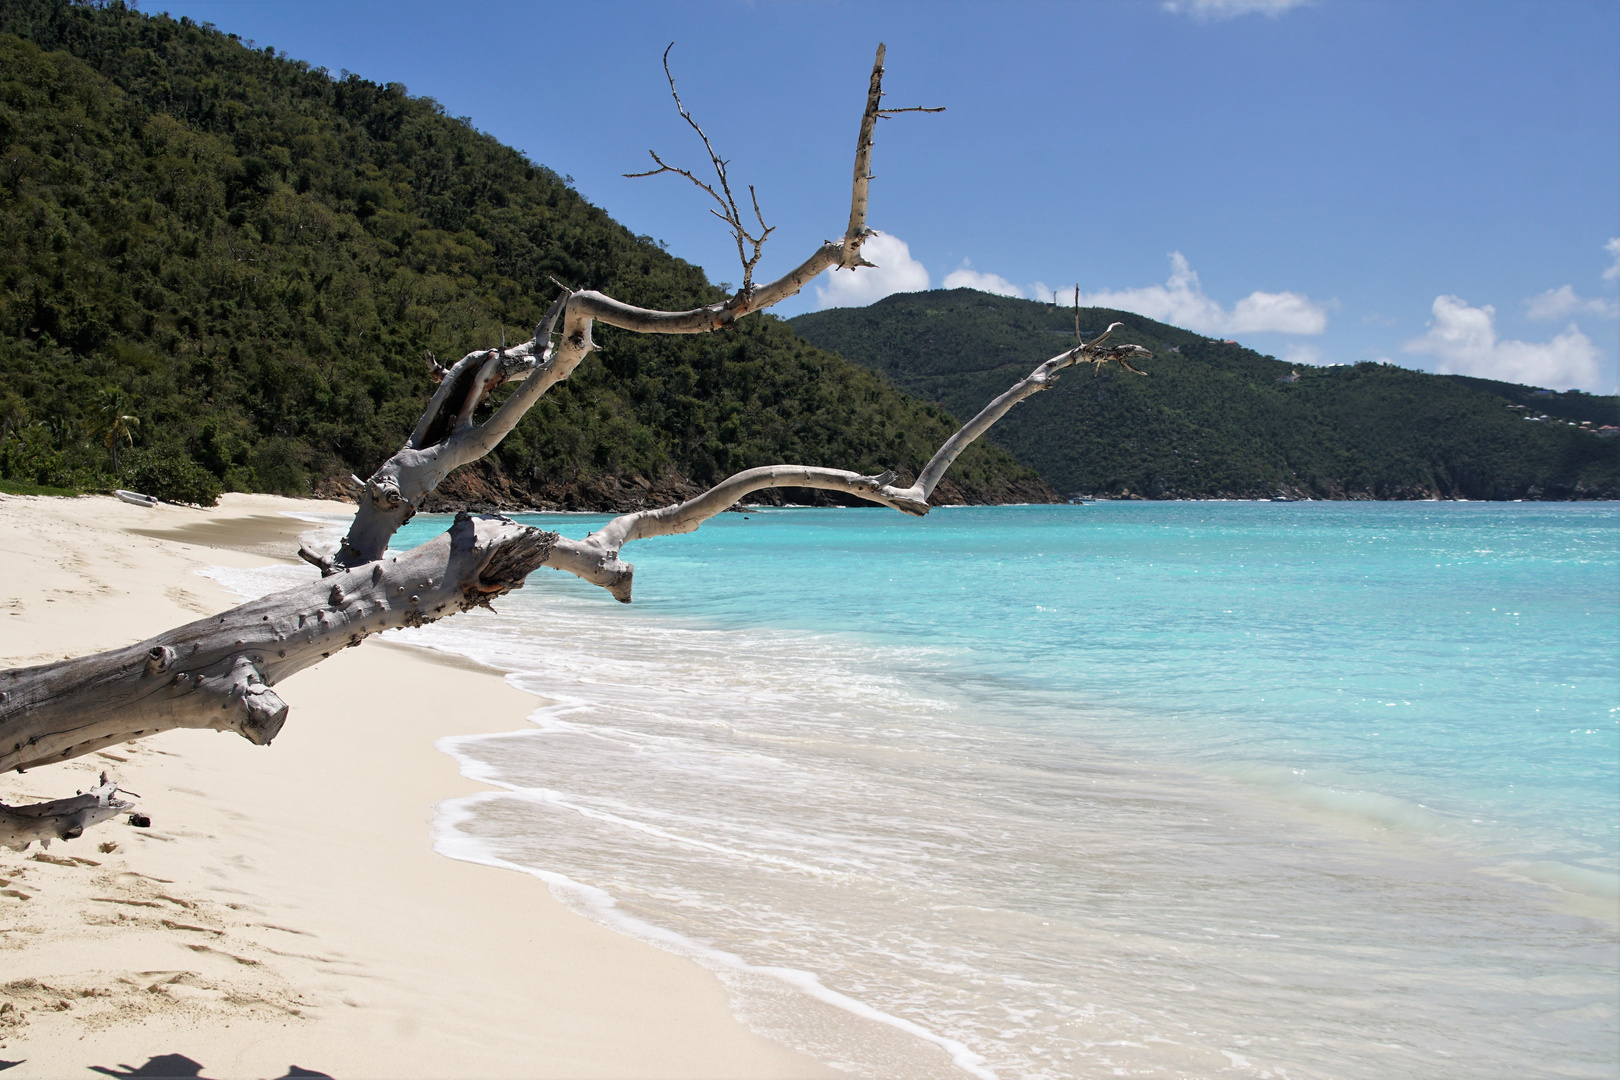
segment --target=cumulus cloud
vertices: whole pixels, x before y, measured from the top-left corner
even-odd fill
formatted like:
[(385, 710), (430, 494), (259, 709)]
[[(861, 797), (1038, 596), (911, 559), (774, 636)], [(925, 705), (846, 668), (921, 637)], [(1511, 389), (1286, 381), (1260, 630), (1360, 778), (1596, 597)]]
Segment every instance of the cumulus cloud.
[(1201, 20), (1225, 20), (1249, 14), (1260, 14), (1275, 18), (1292, 9), (1306, 5), (1312, 0), (1166, 0), (1163, 4), (1164, 9), (1173, 13), (1185, 13)]
[(945, 277), (943, 287), (947, 289), (968, 288), (997, 295), (1021, 298), (1025, 298), (1025, 292), (1018, 286), (997, 274), (981, 272), (972, 269), (968, 260), (964, 259), (962, 266)]
[(1432, 306), (1433, 318), (1425, 335), (1407, 341), (1402, 347), (1409, 353), (1432, 355), (1438, 359), (1437, 369), (1440, 373), (1469, 375), (1565, 390), (1575, 388), (1591, 389), (1598, 384), (1600, 352), (1574, 324), (1544, 344), (1498, 339), (1494, 323), (1495, 311), (1493, 306), (1472, 307), (1459, 297), (1443, 295), (1436, 298)]
[(1227, 328), (1232, 333), (1271, 332), (1311, 335), (1324, 333), (1327, 323), (1325, 309), (1301, 294), (1291, 292), (1271, 293), (1257, 291), (1236, 302)]
[(1257, 291), (1238, 301), (1230, 313), (1203, 292), (1197, 274), (1179, 251), (1171, 253), (1172, 274), (1164, 285), (1081, 294), (1081, 304), (1125, 310), (1206, 334), (1273, 332), (1308, 335), (1322, 334), (1328, 321), (1324, 307), (1302, 294), (1290, 292), (1272, 293)]
[(847, 270), (835, 268), (826, 272), (822, 279), (825, 283), (815, 287), (819, 309), (866, 306), (893, 293), (923, 291), (930, 287), (930, 277), (926, 268), (911, 256), (908, 244), (890, 234), (878, 233), (866, 241), (862, 249), (863, 256), (875, 266)]
[[(1556, 289), (1550, 289), (1530, 299), (1527, 303), (1527, 316), (1532, 319), (1561, 319), (1580, 314), (1587, 314), (1608, 317), (1620, 316), (1620, 300), (1609, 298), (1584, 298), (1578, 295), (1573, 286), (1567, 284)], [(1613, 238), (1604, 245), (1604, 250), (1614, 261), (1601, 275), (1604, 280), (1620, 279), (1620, 238)]]
[(1610, 318), (1620, 312), (1620, 304), (1604, 298), (1586, 299), (1577, 295), (1572, 286), (1565, 285), (1557, 289), (1549, 290), (1534, 297), (1527, 304), (1528, 318), (1540, 320), (1561, 319), (1578, 314), (1593, 314)]

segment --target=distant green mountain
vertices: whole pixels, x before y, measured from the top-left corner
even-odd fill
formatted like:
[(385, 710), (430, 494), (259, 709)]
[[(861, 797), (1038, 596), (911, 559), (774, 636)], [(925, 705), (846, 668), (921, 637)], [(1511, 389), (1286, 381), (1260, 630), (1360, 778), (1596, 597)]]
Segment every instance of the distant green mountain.
[[(1270, 497), (1280, 494), (1330, 498), (1620, 498), (1620, 441), (1571, 426), (1586, 420), (1597, 426), (1620, 421), (1620, 402), (1613, 396), (1561, 393), (1480, 379), (1426, 374), (1383, 364), (1298, 369), (1297, 382), (1288, 363), (1126, 312), (1082, 307), (1081, 331), (1088, 339), (1116, 321), (1126, 324), (1116, 337), (1154, 351), (1146, 379), (1112, 368), (1095, 377), (1089, 368), (1070, 369), (1055, 387), (1020, 404), (989, 435), (1063, 493), (1160, 497)], [(806, 340), (887, 375), (896, 385), (967, 417), (1075, 339), (1073, 309), (959, 289), (895, 295), (863, 309), (835, 309), (799, 316), (789, 323)]]
[[(423, 350), (454, 360), (471, 349), (527, 339), (560, 281), (649, 307), (687, 309), (722, 297), (698, 269), (630, 232), (579, 196), (566, 180), (398, 85), (334, 76), (191, 20), (146, 15), (118, 3), (6, 0), (0, 4), (0, 482), (85, 488), (126, 485), (190, 500), (222, 487), (304, 494), (354, 472), (365, 476), (402, 443), (431, 391)], [(726, 334), (654, 338), (601, 328), (602, 349), (536, 407), (492, 457), (441, 487), (469, 502), (607, 509), (667, 499), (746, 467), (779, 462), (915, 472), (956, 425), (942, 409), (906, 397), (877, 375), (809, 346), (776, 318), (754, 316)], [(976, 502), (1052, 498), (1051, 490), (1004, 451), (986, 444), (965, 455), (940, 490), (944, 499)]]

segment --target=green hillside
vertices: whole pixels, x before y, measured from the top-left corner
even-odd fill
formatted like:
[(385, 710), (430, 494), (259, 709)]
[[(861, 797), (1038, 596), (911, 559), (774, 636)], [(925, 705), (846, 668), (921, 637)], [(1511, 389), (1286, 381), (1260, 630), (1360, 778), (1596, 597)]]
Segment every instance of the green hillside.
[[(1112, 368), (1095, 377), (1089, 369), (1071, 370), (1056, 386), (1016, 407), (990, 435), (1063, 493), (1160, 497), (1270, 497), (1279, 493), (1331, 498), (1612, 498), (1620, 496), (1620, 440), (1597, 436), (1570, 423), (1615, 424), (1620, 414), (1618, 399), (1577, 393), (1536, 397), (1533, 388), (1470, 378), (1432, 375), (1381, 364), (1300, 369), (1297, 382), (1278, 382), (1292, 370), (1282, 361), (1132, 314), (1083, 307), (1080, 327), (1088, 339), (1116, 320), (1126, 325), (1117, 338), (1154, 351), (1146, 379)], [(968, 416), (1074, 339), (1074, 310), (963, 289), (891, 296), (865, 309), (836, 309), (796, 317), (789, 324), (810, 342), (884, 373), (899, 387)]]
[[(527, 339), (560, 281), (650, 307), (685, 308), (721, 297), (699, 270), (617, 224), (553, 173), (398, 85), (337, 77), (208, 27), (107, 4), (6, 0), (0, 13), (0, 481), (87, 490), (123, 484), (204, 501), (218, 488), (306, 494), (352, 472), (366, 475), (402, 442), (430, 392), (423, 350), (450, 361), (475, 348)], [(671, 496), (743, 468), (776, 461), (914, 472), (955, 426), (941, 408), (906, 398), (880, 377), (810, 346), (774, 317), (752, 317), (722, 336), (645, 338), (602, 327), (602, 349), (542, 402), (489, 460), (446, 485), (470, 500), (606, 508)], [(960, 502), (1051, 497), (1034, 473), (988, 445), (962, 458), (941, 495)]]

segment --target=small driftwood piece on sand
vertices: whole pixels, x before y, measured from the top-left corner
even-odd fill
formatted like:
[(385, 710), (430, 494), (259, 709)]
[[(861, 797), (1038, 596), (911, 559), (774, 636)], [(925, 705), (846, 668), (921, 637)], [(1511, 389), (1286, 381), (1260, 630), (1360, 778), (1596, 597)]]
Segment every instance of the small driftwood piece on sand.
[(12, 808), (0, 804), (0, 845), (19, 851), (25, 850), (31, 842), (38, 841), (46, 849), (54, 839), (68, 840), (80, 836), (86, 828), (116, 816), (135, 804), (118, 798), (119, 786), (103, 772), (97, 787), (69, 798)]
[[(540, 565), (573, 573), (630, 603), (634, 568), (618, 558), (625, 543), (689, 531), (753, 492), (776, 486), (835, 490), (918, 516), (928, 513), (932, 491), (961, 452), (1018, 402), (1054, 384), (1061, 370), (1081, 363), (1130, 365), (1150, 353), (1136, 345), (1103, 345), (1119, 324), (1090, 342), (1080, 340), (1076, 307), (1076, 345), (1037, 367), (949, 438), (909, 486), (898, 487), (893, 470), (874, 477), (822, 466), (779, 464), (747, 469), (680, 504), (620, 516), (582, 540), (569, 540), (501, 518), (460, 515), (448, 533), (399, 557), (385, 557), (390, 539), (448, 474), (491, 453), (534, 404), (596, 349), (591, 332), (596, 321), (650, 335), (718, 332), (797, 293), (821, 272), (869, 267), (861, 248), (874, 233), (866, 224), (876, 121), (899, 113), (941, 110), (882, 108), (885, 48), (878, 46), (857, 138), (848, 227), (784, 276), (756, 285), (752, 275), (769, 232), (750, 188), (757, 227), (748, 225), (730, 186), (726, 166), (680, 99), (665, 56), (670, 89), (680, 115), (701, 139), (717, 178), (713, 185), (653, 154), (657, 168), (639, 176), (669, 173), (687, 178), (714, 199), (737, 244), (744, 285), (725, 301), (683, 311), (656, 311), (629, 305), (597, 291), (562, 288), (527, 343), (473, 351), (448, 369), (426, 358), (437, 389), (403, 446), (358, 486), (357, 516), (336, 552), (298, 551), (322, 571), (323, 580), (263, 598), (123, 649), (32, 668), (0, 672), (0, 770), (21, 770), (70, 759), (106, 746), (178, 727), (235, 731), (257, 744), (268, 744), (284, 723), (288, 707), (272, 688), (284, 677), (384, 629), (422, 624), (481, 604), (515, 587)], [(88, 824), (115, 814), (116, 789), (104, 786), (87, 796), (24, 807), (0, 807), (0, 844), (74, 835)], [(520, 384), (480, 422), (474, 418), (494, 390), (508, 383)]]

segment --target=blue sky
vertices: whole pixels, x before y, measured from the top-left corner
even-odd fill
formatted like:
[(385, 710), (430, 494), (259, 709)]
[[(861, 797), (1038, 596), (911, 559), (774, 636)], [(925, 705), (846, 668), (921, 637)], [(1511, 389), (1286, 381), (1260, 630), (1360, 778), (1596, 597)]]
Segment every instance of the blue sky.
[(1406, 366), (1614, 394), (1620, 371), (1620, 5), (1612, 1), (1102, 0), (1086, 3), (420, 3), (409, 0), (146, 0), (142, 9), (189, 15), (318, 65), (404, 85), (567, 176), (591, 202), (727, 283), (740, 280), (734, 246), (689, 183), (672, 177), (624, 179), (649, 165), (648, 149), (696, 169), (703, 149), (674, 113), (658, 58), (667, 44), (683, 98), (776, 226), (756, 277), (775, 277), (844, 228), (855, 132), (874, 49), (886, 42), (888, 105), (946, 105), (943, 115), (897, 117), (879, 125), (869, 223), (886, 235), (866, 250), (882, 269), (825, 276), (778, 313), (870, 301), (890, 291), (963, 284), (1032, 297), (1067, 291), (1306, 363), (1386, 360)]

